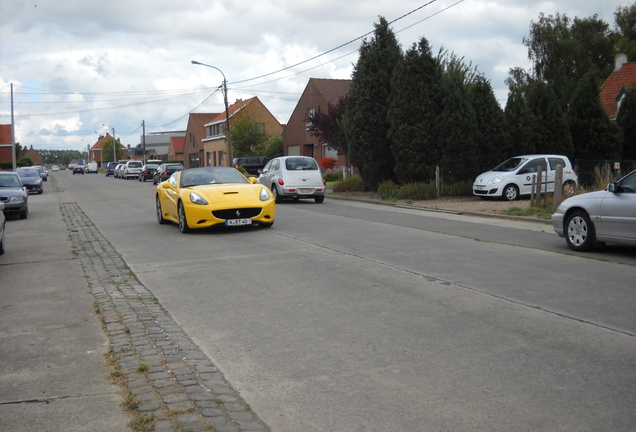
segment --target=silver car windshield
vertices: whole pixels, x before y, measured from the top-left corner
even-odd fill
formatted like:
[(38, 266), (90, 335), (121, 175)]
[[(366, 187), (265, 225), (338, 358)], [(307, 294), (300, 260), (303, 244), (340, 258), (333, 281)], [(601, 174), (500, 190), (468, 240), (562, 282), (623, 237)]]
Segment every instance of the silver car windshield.
[(491, 170), (496, 171), (509, 172), (514, 171), (518, 168), (529, 159), (526, 158), (511, 158), (500, 164)]

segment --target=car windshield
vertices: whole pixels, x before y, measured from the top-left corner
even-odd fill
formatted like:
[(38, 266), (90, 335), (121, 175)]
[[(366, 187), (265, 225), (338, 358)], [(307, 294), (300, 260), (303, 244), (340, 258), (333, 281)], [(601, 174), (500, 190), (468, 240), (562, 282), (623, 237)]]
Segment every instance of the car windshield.
[(0, 187), (5, 188), (15, 188), (20, 187), (20, 182), (18, 177), (14, 175), (0, 175)]
[(205, 167), (203, 168), (196, 168), (184, 170), (181, 174), (181, 187), (187, 187), (211, 184), (242, 183), (250, 183), (240, 172), (233, 168), (223, 167)]
[(159, 166), (155, 164), (146, 164), (145, 168), (146, 167), (148, 169), (155, 169)]
[(142, 167), (142, 163), (140, 162), (129, 162), (128, 165), (128, 167), (133, 168), (140, 168)]
[(314, 159), (304, 158), (287, 158), (285, 162), (286, 169), (290, 171), (301, 170), (318, 170), (317, 164)]
[(20, 177), (24, 178), (28, 178), (35, 177), (39, 178), (40, 175), (38, 170), (34, 168), (18, 168), (16, 171)]
[(166, 170), (172, 172), (182, 170), (185, 168), (181, 165), (167, 165), (166, 168)]
[(519, 158), (517, 157), (509, 159), (492, 169), (492, 171), (497, 171), (510, 172), (515, 170), (528, 160), (527, 158)]

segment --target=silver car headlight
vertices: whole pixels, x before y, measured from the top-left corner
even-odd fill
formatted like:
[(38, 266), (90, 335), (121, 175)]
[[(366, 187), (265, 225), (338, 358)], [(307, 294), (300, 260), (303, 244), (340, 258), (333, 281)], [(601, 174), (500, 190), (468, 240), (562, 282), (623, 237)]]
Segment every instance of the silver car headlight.
[(207, 205), (208, 203), (206, 200), (199, 195), (194, 192), (190, 192), (190, 194), (189, 196), (192, 203), (200, 205)]
[(503, 176), (496, 176), (488, 181), (487, 184), (493, 184), (493, 185), (499, 182), (503, 179)]
[(11, 202), (19, 201), (23, 201), (23, 197), (19, 196), (10, 196), (8, 201)]
[(271, 194), (268, 188), (261, 188), (260, 194), (259, 195), (259, 199), (262, 201), (266, 201), (271, 198)]

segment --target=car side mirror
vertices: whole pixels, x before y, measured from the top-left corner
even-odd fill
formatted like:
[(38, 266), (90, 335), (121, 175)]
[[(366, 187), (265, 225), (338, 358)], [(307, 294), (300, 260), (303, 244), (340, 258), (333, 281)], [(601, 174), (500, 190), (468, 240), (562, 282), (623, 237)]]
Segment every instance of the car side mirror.
[(251, 184), (256, 184), (257, 182), (257, 178), (255, 177), (249, 177), (248, 180)]
[(171, 185), (169, 181), (164, 181), (160, 183), (161, 187), (165, 189), (167, 189), (171, 187)]

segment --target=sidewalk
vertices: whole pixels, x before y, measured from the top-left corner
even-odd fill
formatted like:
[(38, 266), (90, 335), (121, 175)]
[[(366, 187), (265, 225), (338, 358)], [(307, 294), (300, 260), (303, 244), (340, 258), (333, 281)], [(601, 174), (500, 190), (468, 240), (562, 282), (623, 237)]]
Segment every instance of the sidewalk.
[[(213, 430), (217, 432), (269, 431), (211, 362), (176, 324), (147, 288), (140, 284), (117, 252), (84, 214), (76, 203), (58, 203), (54, 189), (56, 183), (49, 181), (45, 194), (29, 198), (29, 216), (27, 220), (12, 219), (7, 222), (6, 252), (0, 259), (0, 431), (115, 431), (149, 430), (162, 431), (187, 430)], [(106, 356), (116, 359), (111, 366), (107, 365)], [(116, 376), (119, 382), (114, 384), (110, 376)]]

